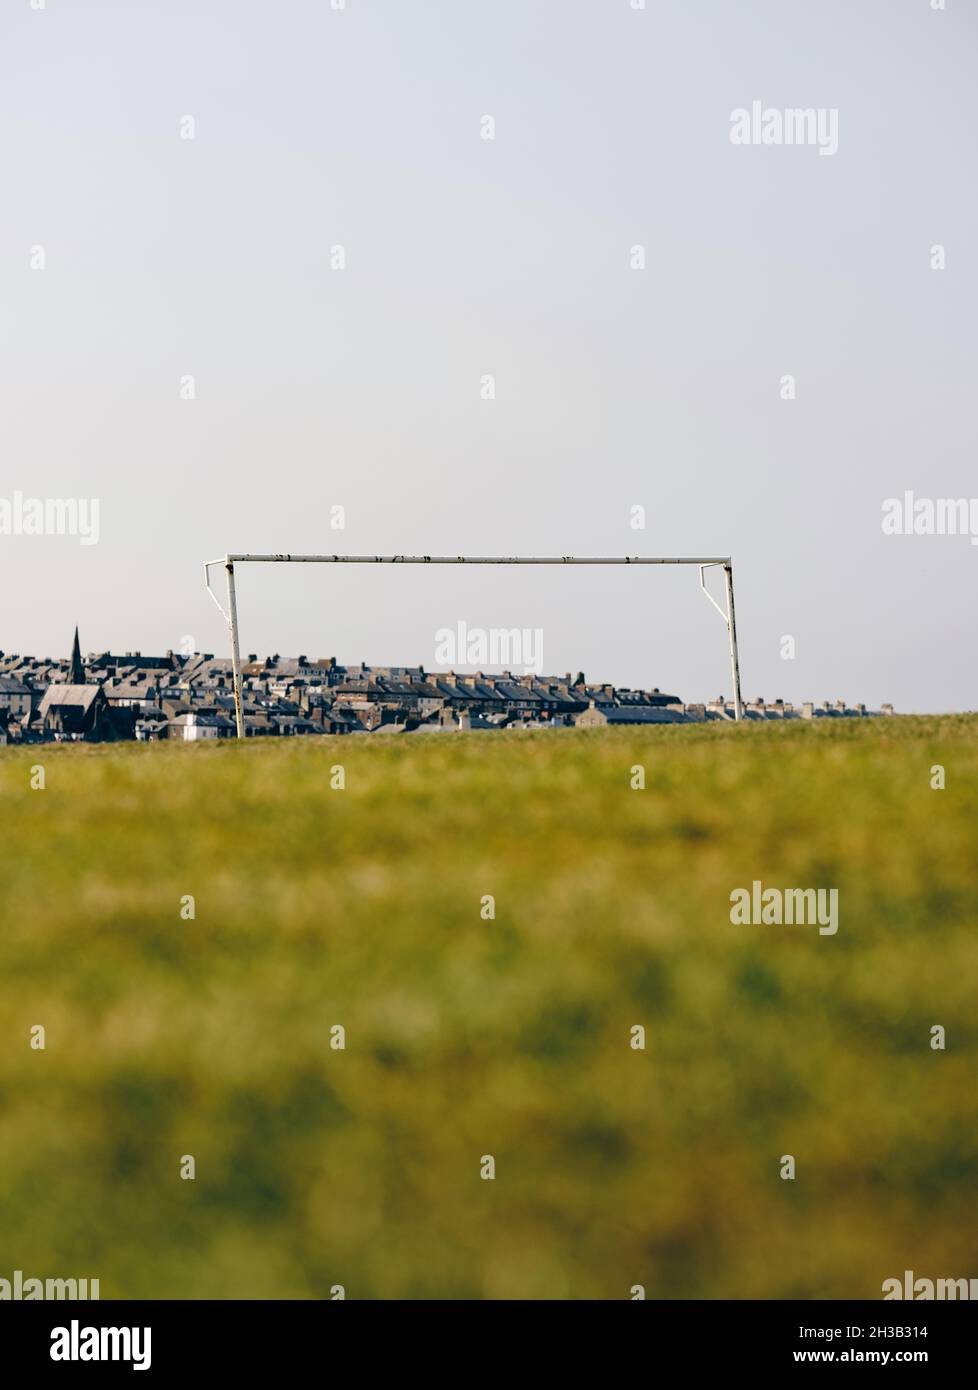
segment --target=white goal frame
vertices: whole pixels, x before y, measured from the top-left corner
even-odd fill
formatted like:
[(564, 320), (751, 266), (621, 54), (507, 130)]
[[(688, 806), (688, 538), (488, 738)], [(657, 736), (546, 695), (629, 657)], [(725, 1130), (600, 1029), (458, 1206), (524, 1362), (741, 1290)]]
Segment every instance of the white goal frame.
[[(206, 587), (229, 627), (237, 737), (245, 737), (235, 579), (235, 565), (245, 563), (314, 564), (538, 565), (695, 565), (700, 568), (700, 587), (723, 619), (728, 633), (735, 716), (739, 722), (743, 716), (734, 602), (732, 562), (730, 557), (572, 557), (526, 557), (410, 556), (406, 555), (378, 556), (227, 553), (224, 557), (204, 563)], [(723, 568), (726, 594), (726, 611), (718, 604), (706, 585), (705, 571), (714, 567)], [(215, 565), (223, 565), (226, 576), (228, 609), (224, 608), (211, 586), (210, 571)]]

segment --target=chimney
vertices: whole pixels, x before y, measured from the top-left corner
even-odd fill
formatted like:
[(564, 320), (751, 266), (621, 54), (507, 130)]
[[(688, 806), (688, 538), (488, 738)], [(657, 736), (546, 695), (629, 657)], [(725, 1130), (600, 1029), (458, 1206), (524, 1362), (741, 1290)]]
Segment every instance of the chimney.
[(814, 719), (814, 706), (813, 702), (803, 702), (801, 709), (803, 719)]

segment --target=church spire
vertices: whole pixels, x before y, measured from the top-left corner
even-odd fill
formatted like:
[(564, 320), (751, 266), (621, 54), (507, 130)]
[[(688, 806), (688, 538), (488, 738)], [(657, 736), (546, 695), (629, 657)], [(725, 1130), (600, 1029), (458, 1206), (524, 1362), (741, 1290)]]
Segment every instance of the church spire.
[(86, 684), (86, 673), (80, 650), (78, 627), (76, 626), (73, 645), (68, 674), (68, 684), (77, 685)]

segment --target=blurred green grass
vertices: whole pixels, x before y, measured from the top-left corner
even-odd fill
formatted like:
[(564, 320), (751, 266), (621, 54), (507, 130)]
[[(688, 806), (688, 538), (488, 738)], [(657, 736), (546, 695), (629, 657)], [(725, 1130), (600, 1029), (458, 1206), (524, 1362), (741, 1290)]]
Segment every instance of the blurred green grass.
[[(978, 716), (789, 724), (277, 741), (243, 745), (8, 748), (0, 756), (0, 1274), (101, 1278), (103, 1297), (326, 1297), (336, 1283), (352, 1298), (626, 1298), (636, 1283), (651, 1297), (879, 1298), (882, 1280), (912, 1268), (931, 1277), (975, 1275), (978, 1150), (975, 999), (978, 862)], [(767, 886), (838, 887), (840, 931), (730, 925), (729, 893), (757, 878)], [(179, 1180), (180, 1155), (196, 1156), (196, 1181)], [(947, 1028), (947, 1051), (930, 1050), (931, 1025)], [(947, 790), (930, 790), (933, 763), (947, 767)], [(796, 1156), (797, 1180), (779, 1179), (783, 1153)], [(495, 1155), (496, 1181), (479, 1179), (481, 1155)], [(29, 1049), (33, 1024), (46, 1026), (46, 1050)], [(629, 789), (634, 763), (646, 766), (646, 790)], [(628, 1046), (633, 1024), (646, 1027), (645, 1051)], [(46, 767), (46, 789), (29, 789), (34, 763)], [(346, 1028), (346, 1050), (329, 1048), (332, 1025)], [(345, 766), (346, 789), (330, 790), (332, 765)], [(179, 918), (184, 894), (196, 897), (196, 920)], [(479, 916), (484, 894), (496, 898), (495, 921)]]

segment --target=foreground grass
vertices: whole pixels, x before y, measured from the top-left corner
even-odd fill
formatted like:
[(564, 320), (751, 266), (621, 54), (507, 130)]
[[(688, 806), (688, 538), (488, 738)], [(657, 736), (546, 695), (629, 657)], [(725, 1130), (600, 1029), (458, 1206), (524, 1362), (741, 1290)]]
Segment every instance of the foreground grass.
[[(340, 1283), (349, 1297), (626, 1297), (636, 1283), (651, 1297), (879, 1297), (881, 1281), (910, 1267), (927, 1276), (975, 1276), (978, 1019), (975, 1006), (978, 842), (978, 716), (796, 725), (280, 741), (251, 746), (8, 749), (0, 757), (0, 1274), (100, 1277), (103, 1297), (325, 1297)], [(729, 893), (758, 879), (775, 886), (839, 888), (840, 931), (730, 925)], [(947, 790), (930, 790), (930, 768), (945, 765)], [(630, 790), (630, 767), (646, 766), (646, 790)], [(797, 1180), (780, 1180), (780, 1157), (796, 1158)], [(930, 1049), (932, 1025), (946, 1028), (947, 1051)], [(480, 1180), (480, 1158), (495, 1156), (496, 1181)], [(44, 764), (46, 789), (30, 790), (30, 767)], [(196, 1181), (178, 1176), (184, 1154), (196, 1157)], [(332, 765), (345, 766), (346, 790), (330, 790)], [(35, 1024), (46, 1027), (45, 1051), (28, 1045)], [(645, 1051), (629, 1047), (635, 1024), (646, 1027)], [(196, 898), (195, 920), (180, 919), (182, 896)], [(346, 1028), (345, 1051), (329, 1047), (335, 1024)], [(495, 896), (495, 921), (479, 915), (487, 894)]]

